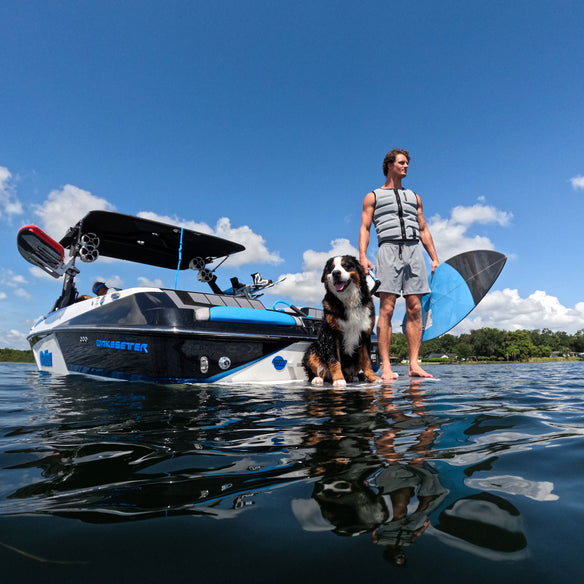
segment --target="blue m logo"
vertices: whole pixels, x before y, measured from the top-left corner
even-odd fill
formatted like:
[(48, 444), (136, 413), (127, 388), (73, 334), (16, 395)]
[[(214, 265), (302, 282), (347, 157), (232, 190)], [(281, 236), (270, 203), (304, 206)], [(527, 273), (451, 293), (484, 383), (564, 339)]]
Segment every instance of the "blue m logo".
[(43, 366), (48, 367), (52, 367), (52, 354), (50, 351), (46, 350), (45, 351), (41, 351), (39, 355), (40, 361), (40, 365)]
[(280, 356), (277, 356), (273, 358), (272, 363), (276, 370), (280, 370), (284, 369), (287, 363), (287, 360)]

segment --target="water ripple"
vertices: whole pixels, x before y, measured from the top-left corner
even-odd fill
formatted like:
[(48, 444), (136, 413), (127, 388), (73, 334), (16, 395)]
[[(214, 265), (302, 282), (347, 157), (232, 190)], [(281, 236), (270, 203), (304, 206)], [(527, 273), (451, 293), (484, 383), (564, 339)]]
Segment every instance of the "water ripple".
[(120, 522), (176, 516), (231, 518), (268, 513), (276, 501), (292, 514), (291, 534), (329, 532), (339, 535), (369, 534), (372, 543), (383, 546), (389, 556), (409, 550), (423, 533), (444, 548), (491, 560), (526, 561), (526, 549), (537, 549), (545, 535), (535, 536), (525, 528), (551, 505), (575, 505), (574, 456), (584, 455), (584, 399), (582, 382), (584, 363), (561, 365), (512, 365), (442, 366), (433, 368), (436, 380), (410, 380), (404, 376), (389, 386), (357, 385), (341, 391), (298, 384), (281, 387), (244, 386), (164, 388), (149, 385), (105, 383), (78, 378), (47, 378), (27, 369), (25, 376), (8, 375), (0, 383), (0, 448), (0, 517), (34, 514), (73, 518), (89, 523)]

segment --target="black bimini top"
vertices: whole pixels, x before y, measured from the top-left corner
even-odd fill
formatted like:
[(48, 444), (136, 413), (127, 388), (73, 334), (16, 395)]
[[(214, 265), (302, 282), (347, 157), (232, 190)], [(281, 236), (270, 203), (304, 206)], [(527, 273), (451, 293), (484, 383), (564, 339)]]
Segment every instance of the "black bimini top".
[(214, 236), (151, 220), (108, 211), (91, 211), (73, 227), (69, 230), (60, 243), (64, 248), (82, 247), (84, 239), (97, 243), (98, 255), (172, 269), (188, 269), (191, 259), (200, 258), (206, 263), (245, 250), (243, 245)]

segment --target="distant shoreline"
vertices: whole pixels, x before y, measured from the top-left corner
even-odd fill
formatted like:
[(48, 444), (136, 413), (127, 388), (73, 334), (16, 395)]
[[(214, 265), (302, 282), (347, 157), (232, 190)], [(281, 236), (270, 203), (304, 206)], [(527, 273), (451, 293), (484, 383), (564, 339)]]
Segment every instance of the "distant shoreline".
[(5, 348), (0, 350), (0, 362), (8, 362), (15, 363), (13, 362), (31, 363), (35, 362), (32, 350), (21, 350)]
[(583, 361), (584, 359), (577, 357), (550, 357), (548, 358), (530, 358), (526, 360), (492, 360), (488, 359), (480, 360), (465, 360), (467, 361), (446, 359), (440, 360), (421, 360), (421, 365), (444, 365), (449, 364), (460, 365), (469, 364), (473, 365), (478, 364), (492, 364), (515, 363), (549, 363), (568, 362)]

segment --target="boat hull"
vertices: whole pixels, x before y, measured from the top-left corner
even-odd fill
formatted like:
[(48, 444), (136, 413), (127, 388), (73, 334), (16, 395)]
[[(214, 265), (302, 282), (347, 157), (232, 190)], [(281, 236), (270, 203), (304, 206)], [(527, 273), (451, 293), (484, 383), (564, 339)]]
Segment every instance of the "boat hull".
[[(111, 294), (109, 298), (89, 300), (53, 313), (32, 328), (29, 339), (39, 370), (60, 375), (82, 374), (100, 378), (168, 384), (232, 382), (279, 383), (306, 379), (302, 364), (302, 357), (307, 347), (316, 337), (318, 326), (314, 321), (249, 306), (234, 307), (206, 305), (197, 297), (199, 304), (190, 305), (186, 297), (170, 291), (136, 289)], [(209, 294), (211, 302), (217, 302), (219, 297)]]
[(276, 383), (306, 379), (302, 364), (302, 357), (310, 341), (298, 341), (226, 338), (219, 341), (215, 336), (192, 335), (187, 332), (156, 333), (131, 331), (116, 333), (106, 333), (92, 332), (81, 334), (77, 331), (59, 331), (40, 337), (33, 337), (31, 345), (39, 370), (60, 375), (73, 374), (82, 374), (100, 378), (170, 384), (227, 382), (253, 382)]

